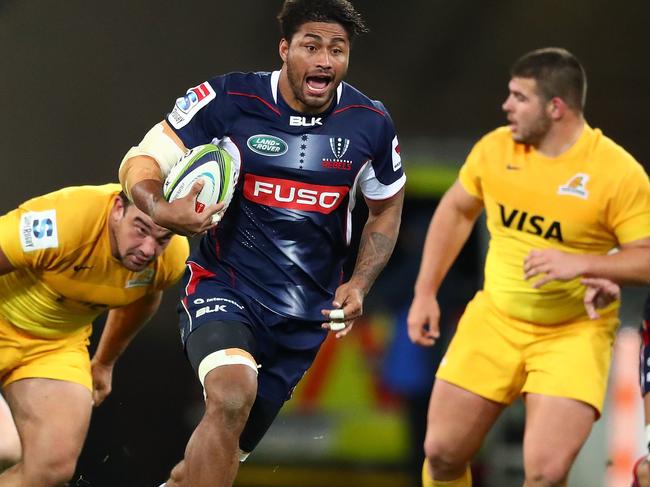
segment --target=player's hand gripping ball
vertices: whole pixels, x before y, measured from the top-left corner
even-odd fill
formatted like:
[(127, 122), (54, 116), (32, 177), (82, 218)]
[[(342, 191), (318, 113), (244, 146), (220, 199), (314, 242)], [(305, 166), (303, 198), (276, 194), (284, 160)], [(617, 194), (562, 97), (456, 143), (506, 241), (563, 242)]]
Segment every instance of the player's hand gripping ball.
[(195, 210), (199, 213), (203, 211), (206, 206), (218, 203), (224, 202), (224, 208), (213, 217), (215, 223), (219, 221), (226, 210), (232, 198), (237, 179), (237, 169), (232, 157), (223, 149), (211, 143), (195, 147), (186, 153), (171, 169), (163, 185), (163, 194), (166, 200), (170, 202), (176, 199), (185, 197), (196, 181), (202, 180), (204, 184), (196, 199)]

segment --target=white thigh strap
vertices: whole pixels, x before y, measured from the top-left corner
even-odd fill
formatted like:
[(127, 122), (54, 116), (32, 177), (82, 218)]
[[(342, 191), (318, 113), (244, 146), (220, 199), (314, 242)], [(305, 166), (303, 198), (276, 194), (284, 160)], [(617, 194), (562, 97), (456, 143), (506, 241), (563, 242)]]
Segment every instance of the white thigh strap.
[(257, 375), (258, 370), (258, 366), (252, 355), (245, 351), (237, 348), (230, 348), (232, 349), (220, 350), (212, 353), (206, 356), (200, 363), (198, 369), (198, 373), (201, 384), (204, 386), (204, 381), (207, 374), (212, 370), (220, 366), (233, 365), (244, 365), (248, 366), (254, 370)]

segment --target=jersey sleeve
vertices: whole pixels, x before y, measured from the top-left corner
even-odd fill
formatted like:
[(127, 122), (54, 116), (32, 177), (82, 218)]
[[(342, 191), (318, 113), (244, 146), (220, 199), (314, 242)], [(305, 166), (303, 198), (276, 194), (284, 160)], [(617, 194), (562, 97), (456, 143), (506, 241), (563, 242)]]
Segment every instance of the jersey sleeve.
[(225, 117), (226, 107), (225, 84), (226, 76), (219, 76), (188, 89), (185, 95), (177, 99), (171, 112), (166, 115), (166, 120), (188, 149), (211, 142), (215, 138), (221, 138), (225, 130)]
[(383, 121), (377, 136), (377, 143), (372, 160), (365, 166), (360, 175), (359, 182), (361, 190), (365, 197), (375, 200), (387, 199), (394, 195), (404, 186), (406, 179), (402, 165), (399, 143), (392, 120), (387, 112), (379, 102), (374, 103), (381, 108), (383, 115)]
[(156, 277), (155, 288), (158, 290), (166, 289), (176, 283), (182, 276), (185, 269), (185, 264), (189, 254), (189, 244), (187, 238), (181, 236), (175, 235), (172, 239), (160, 258)]
[(629, 169), (621, 180), (619, 190), (614, 192), (615, 196), (608, 209), (608, 219), (619, 243), (623, 244), (644, 238), (650, 237), (650, 181), (642, 166), (632, 159)]
[(37, 198), (0, 217), (0, 247), (11, 264), (16, 268), (23, 268), (46, 269), (53, 267), (64, 253), (64, 243), (60, 241), (60, 218), (55, 208), (48, 201), (41, 198)]
[(480, 199), (483, 199), (483, 194), (481, 180), (481, 173), (484, 149), (483, 151), (484, 141), (482, 140), (475, 144), (467, 157), (459, 172), (459, 181), (462, 187), (470, 194)]

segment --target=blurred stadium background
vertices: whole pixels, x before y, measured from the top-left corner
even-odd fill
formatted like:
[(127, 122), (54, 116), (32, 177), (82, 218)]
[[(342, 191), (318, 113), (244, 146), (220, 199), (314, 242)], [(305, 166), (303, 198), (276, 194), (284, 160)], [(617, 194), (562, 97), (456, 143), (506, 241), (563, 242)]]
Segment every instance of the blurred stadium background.
[[(396, 124), (409, 180), (402, 232), (394, 258), (367, 300), (367, 316), (344, 341), (327, 341), (318, 360), (267, 437), (243, 467), (236, 485), (241, 487), (368, 486), (417, 486), (427, 401), (434, 367), (445, 343), (428, 352), (411, 347), (404, 335), (404, 318), (417, 268), (426, 226), (438, 199), (453, 179), (471, 144), (483, 133), (504, 122), (500, 107), (505, 96), (509, 64), (529, 49), (552, 45), (564, 46), (580, 57), (590, 78), (586, 119), (627, 148), (647, 168), (650, 161), (650, 139), (646, 120), (650, 107), (650, 66), (648, 59), (649, 4), (641, 0), (559, 2), (403, 0), (399, 2), (354, 1), (373, 31), (354, 44), (348, 81), (387, 105)], [(270, 70), (278, 68), (276, 16), (281, 0), (177, 1), (0, 0), (0, 140), (3, 189), (0, 193), (0, 212), (5, 213), (24, 199), (68, 185), (105, 183), (116, 179), (117, 167), (125, 151), (170, 109), (175, 98), (212, 75), (235, 70)], [(113, 395), (95, 414), (74, 485), (139, 487), (158, 485), (181, 455), (186, 441), (201, 413), (201, 391), (181, 351), (176, 325), (175, 294), (170, 293), (154, 322), (140, 335), (117, 366)], [(630, 484), (616, 476), (619, 468), (642, 450), (640, 400), (636, 390), (636, 337), (632, 332), (620, 340), (607, 412), (596, 428), (571, 477), (571, 487), (616, 487)], [(521, 486), (522, 407), (518, 403), (504, 416), (481, 452), (475, 466), (475, 485), (485, 487)], [(485, 233), (476, 230), (442, 291), (444, 331), (447, 340), (465, 303), (480, 284)], [(623, 327), (636, 327), (646, 289), (624, 293)]]

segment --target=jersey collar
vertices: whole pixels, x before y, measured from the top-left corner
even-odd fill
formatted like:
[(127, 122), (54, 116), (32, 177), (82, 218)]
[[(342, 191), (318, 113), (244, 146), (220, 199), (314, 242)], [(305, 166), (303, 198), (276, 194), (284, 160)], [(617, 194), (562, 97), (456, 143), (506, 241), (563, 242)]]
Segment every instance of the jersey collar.
[[(280, 70), (276, 71), (273, 71), (271, 75), (271, 86), (272, 94), (274, 101), (277, 106), (278, 102), (278, 94), (279, 86)], [(339, 104), (342, 93), (343, 85), (342, 81), (337, 88), (336, 101), (336, 105)]]

